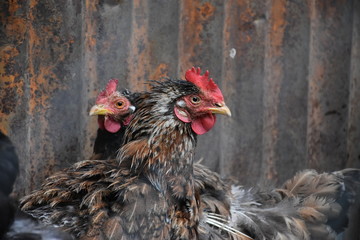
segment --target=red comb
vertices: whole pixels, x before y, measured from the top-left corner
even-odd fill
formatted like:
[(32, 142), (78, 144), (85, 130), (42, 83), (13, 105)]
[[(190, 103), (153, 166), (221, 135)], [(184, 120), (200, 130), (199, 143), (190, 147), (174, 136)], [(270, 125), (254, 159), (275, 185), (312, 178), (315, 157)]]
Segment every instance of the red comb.
[(96, 101), (97, 103), (103, 99), (107, 97), (116, 91), (117, 86), (118, 82), (118, 79), (110, 79), (106, 86), (106, 87), (103, 91), (102, 90), (98, 96)]
[(212, 93), (219, 101), (223, 101), (223, 96), (221, 91), (215, 83), (212, 78), (209, 78), (209, 71), (205, 71), (204, 75), (201, 75), (201, 70), (198, 66), (198, 68), (193, 67), (185, 72), (185, 79), (190, 82), (191, 82), (201, 89), (202, 91), (207, 92), (212, 92)]

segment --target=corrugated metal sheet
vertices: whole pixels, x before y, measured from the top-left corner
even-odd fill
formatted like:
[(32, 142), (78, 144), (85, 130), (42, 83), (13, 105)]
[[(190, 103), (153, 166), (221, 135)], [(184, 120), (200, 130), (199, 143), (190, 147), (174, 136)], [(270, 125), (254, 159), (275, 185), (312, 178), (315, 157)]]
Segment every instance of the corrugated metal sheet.
[[(180, 78), (186, 69), (194, 65), (207, 69), (222, 88), (227, 102), (233, 113), (233, 118), (218, 118), (219, 122), (211, 132), (199, 138), (197, 158), (203, 158), (204, 163), (225, 176), (233, 175), (246, 186), (270, 180), (281, 182), (290, 177), (299, 169), (310, 168), (329, 171), (349, 167), (360, 167), (360, 2), (356, 0), (266, 0), (213, 0), (209, 1), (191, 0), (176, 1), (144, 0), (125, 1), (119, 0), (26, 0), (5, 0), (0, 3), (1, 26), (0, 31), (0, 129), (9, 135), (16, 144), (21, 161), (21, 171), (15, 191), (21, 196), (35, 188), (50, 174), (79, 160), (90, 156), (97, 126), (96, 119), (88, 117), (88, 111), (98, 92), (110, 78), (119, 78), (121, 87), (137, 90), (144, 89), (144, 79), (157, 79), (164, 76)], [(359, 236), (356, 230), (348, 236)]]

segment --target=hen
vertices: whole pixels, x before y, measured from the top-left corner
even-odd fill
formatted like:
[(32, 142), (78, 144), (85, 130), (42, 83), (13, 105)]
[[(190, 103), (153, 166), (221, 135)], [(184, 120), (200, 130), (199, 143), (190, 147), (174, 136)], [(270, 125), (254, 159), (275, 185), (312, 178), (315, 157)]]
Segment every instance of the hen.
[[(208, 223), (230, 232), (241, 236), (245, 239), (251, 239), (245, 235), (241, 235), (240, 231), (244, 232), (256, 239), (287, 239), (291, 238), (302, 239), (334, 239), (336, 234), (343, 231), (347, 224), (347, 217), (348, 209), (355, 196), (354, 186), (360, 178), (359, 170), (349, 169), (334, 173), (327, 173), (319, 174), (312, 170), (307, 170), (299, 173), (294, 178), (287, 181), (282, 188), (270, 190), (245, 189), (238, 186), (232, 186), (222, 179), (215, 173), (198, 163), (194, 163), (195, 190), (200, 196), (200, 204), (206, 213)], [(100, 143), (108, 147), (108, 155), (115, 154), (120, 145), (115, 145), (107, 139)], [(109, 114), (97, 105), (93, 107), (99, 110), (94, 114)], [(115, 110), (112, 114), (118, 114), (120, 119), (122, 115)], [(117, 139), (116, 143), (121, 143), (122, 139)], [(300, 192), (295, 189), (302, 188)], [(131, 96), (136, 94), (127, 94)]]
[(131, 104), (130, 99), (135, 95), (131, 95), (127, 90), (122, 93), (116, 91), (118, 79), (111, 79), (104, 90), (99, 94), (96, 100), (96, 104), (90, 109), (90, 115), (98, 115), (98, 123), (99, 127), (97, 131), (97, 136), (94, 145), (94, 152), (90, 159), (102, 159), (115, 158), (117, 151), (121, 145), (125, 130), (132, 116), (131, 114), (135, 111), (135, 107)]
[[(334, 231), (341, 231), (347, 216), (340, 217), (347, 209), (342, 200), (349, 203), (354, 197), (351, 187), (355, 185), (360, 171), (351, 169), (329, 174), (318, 174), (313, 171), (305, 171), (286, 183), (282, 188), (271, 191), (262, 191), (230, 186), (221, 181), (218, 175), (200, 165), (191, 166), (196, 134), (201, 134), (210, 129), (214, 122), (214, 117), (204, 113), (203, 119), (188, 117), (197, 115), (187, 107), (197, 102), (198, 94), (193, 99), (192, 85), (179, 81), (167, 81), (163, 83), (155, 83), (151, 92), (140, 94), (135, 103), (138, 109), (125, 135), (124, 145), (120, 151), (120, 165), (116, 160), (102, 161), (84, 161), (67, 170), (50, 178), (40, 191), (36, 192), (23, 201), (23, 209), (27, 209), (30, 213), (48, 223), (60, 225), (82, 239), (96, 239), (131, 238), (150, 239), (163, 238), (178, 239), (238, 237), (240, 239), (335, 239)], [(200, 76), (198, 71), (192, 69), (186, 77), (190, 82), (193, 75), (207, 80), (207, 76)], [(217, 108), (209, 107), (212, 112), (229, 113), (220, 103)], [(182, 95), (181, 92), (189, 92), (190, 95)], [(229, 235), (220, 229), (234, 234)]]
[(216, 119), (214, 113), (230, 115), (230, 110), (226, 107), (221, 91), (209, 77), (207, 72), (202, 77), (199, 70), (193, 69), (187, 72), (187, 81), (177, 80), (167, 80), (163, 82), (154, 82), (150, 92), (140, 94), (135, 101), (138, 108), (125, 133), (124, 144), (120, 150), (118, 161), (102, 161), (90, 160), (77, 163), (72, 167), (49, 178), (40, 190), (36, 191), (22, 200), (22, 209), (37, 218), (47, 223), (59, 225), (78, 238), (85, 239), (181, 239), (212, 238), (208, 234), (204, 219), (199, 211), (199, 196), (194, 190), (193, 167), (192, 163), (197, 134), (202, 134), (210, 130), (215, 123)]

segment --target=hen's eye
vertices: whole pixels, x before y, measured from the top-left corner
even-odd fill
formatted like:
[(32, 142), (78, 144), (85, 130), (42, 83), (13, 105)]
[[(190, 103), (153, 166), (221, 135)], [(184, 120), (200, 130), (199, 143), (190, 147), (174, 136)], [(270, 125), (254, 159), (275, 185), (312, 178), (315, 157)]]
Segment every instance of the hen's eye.
[(192, 96), (191, 98), (191, 102), (194, 104), (196, 104), (200, 103), (201, 100), (200, 97), (196, 96)]
[(115, 102), (117, 103), (115, 104), (117, 108), (122, 108), (124, 106), (124, 102), (120, 101), (117, 101), (119, 102)]

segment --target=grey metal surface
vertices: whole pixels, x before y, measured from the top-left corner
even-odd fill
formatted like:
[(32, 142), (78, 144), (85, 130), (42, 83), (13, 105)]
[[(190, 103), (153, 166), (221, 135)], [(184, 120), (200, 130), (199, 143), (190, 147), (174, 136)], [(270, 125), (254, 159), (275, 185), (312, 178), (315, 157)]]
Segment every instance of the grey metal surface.
[[(164, 77), (183, 78), (185, 70), (194, 65), (210, 70), (211, 75), (222, 89), (227, 103), (233, 112), (233, 118), (218, 117), (218, 122), (212, 131), (200, 137), (196, 157), (203, 158), (203, 163), (227, 177), (232, 176), (246, 186), (269, 181), (280, 183), (301, 169), (312, 168), (329, 171), (349, 167), (360, 167), (360, 2), (355, 0), (328, 1), (324, 0), (309, 1), (295, 0), (213, 0), (209, 1), (191, 0), (175, 1), (155, 0), (151, 1), (141, 0), (128, 1), (118, 0), (63, 0), (59, 1), (43, 0), (2, 0), (0, 6), (0, 129), (9, 135), (15, 144), (21, 161), (21, 171), (15, 190), (20, 197), (35, 188), (50, 174), (75, 162), (90, 156), (97, 126), (96, 119), (88, 117), (88, 110), (94, 102), (97, 94), (110, 78), (119, 78), (121, 87), (136, 90), (145, 89), (144, 80)], [(347, 239), (354, 239), (360, 234), (355, 226)]]

